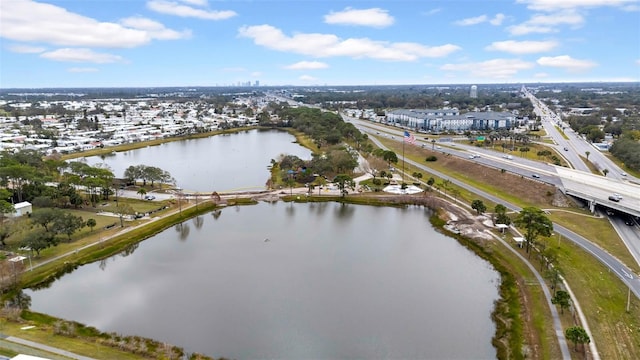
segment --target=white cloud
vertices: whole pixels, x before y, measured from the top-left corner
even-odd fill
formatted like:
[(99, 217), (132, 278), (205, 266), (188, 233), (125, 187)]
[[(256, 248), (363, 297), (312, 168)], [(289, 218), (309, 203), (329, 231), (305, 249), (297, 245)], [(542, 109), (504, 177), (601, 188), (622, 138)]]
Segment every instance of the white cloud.
[(489, 21), (491, 25), (497, 26), (501, 25), (505, 18), (505, 15), (501, 13), (497, 13), (494, 18), (490, 20)]
[(513, 35), (524, 35), (532, 33), (550, 33), (558, 31), (558, 26), (567, 25), (575, 29), (583, 25), (584, 21), (584, 17), (580, 14), (574, 11), (565, 11), (551, 14), (535, 14), (528, 20), (521, 24), (512, 26), (508, 28), (509, 32)]
[(0, 37), (17, 41), (45, 43), (62, 46), (129, 48), (140, 46), (148, 43), (153, 39), (163, 39), (174, 31), (163, 27), (163, 32), (151, 32), (137, 28), (129, 28), (121, 24), (110, 22), (104, 22), (68, 11), (61, 7), (29, 0), (0, 1)]
[(224, 20), (236, 16), (236, 12), (229, 10), (217, 11), (219, 10), (208, 10), (200, 9), (178, 3), (179, 2), (160, 0), (151, 0), (147, 2), (147, 6), (149, 9), (160, 13), (182, 17), (190, 17), (208, 20)]
[(479, 24), (486, 21), (488, 19), (486, 15), (480, 15), (480, 16), (459, 20), (454, 22), (455, 25), (464, 26), (469, 26)]
[(352, 38), (342, 39), (332, 34), (308, 33), (299, 33), (289, 36), (283, 34), (281, 30), (270, 25), (260, 25), (256, 26), (246, 26), (239, 29), (239, 36), (253, 39), (255, 44), (271, 49), (317, 57), (332, 57), (343, 56), (355, 58), (368, 58), (392, 61), (414, 61), (423, 57), (443, 57), (461, 48), (451, 44), (431, 47), (416, 43), (392, 43), (384, 41), (376, 41), (366, 38)]
[(534, 74), (534, 77), (537, 78), (545, 78), (549, 76), (549, 74), (544, 72), (541, 72)]
[(262, 72), (258, 71), (253, 71), (255, 72), (251, 72), (250, 76), (256, 78), (256, 77), (260, 77), (262, 76)]
[(435, 8), (430, 10), (429, 10), (423, 13), (425, 15), (429, 16), (434, 15), (441, 12), (443, 10), (440, 8)]
[(205, 6), (209, 3), (208, 2), (207, 0), (179, 0), (182, 2), (193, 5), (200, 6)]
[(71, 68), (67, 69), (68, 72), (75, 73), (83, 73), (96, 72), (100, 71), (96, 68), (85, 68), (73, 67), (75, 68)]
[(501, 25), (505, 18), (505, 14), (499, 13), (492, 18), (490, 18), (486, 15), (482, 15), (475, 17), (467, 18), (460, 20), (454, 22), (455, 25), (462, 26), (469, 26), (476, 25), (481, 23), (488, 22), (492, 25), (497, 26)]
[(619, 7), (635, 3), (638, 0), (517, 0), (517, 3), (527, 4), (528, 9), (547, 11), (553, 11), (563, 9), (590, 8), (606, 6), (610, 6)]
[(505, 41), (494, 42), (490, 45), (484, 48), (485, 50), (494, 51), (501, 51), (510, 53), (515, 54), (529, 54), (549, 51), (553, 49), (559, 45), (556, 41), (517, 41), (509, 40)]
[(123, 60), (122, 57), (116, 55), (104, 53), (98, 53), (86, 48), (64, 48), (47, 52), (41, 54), (40, 57), (50, 60), (68, 62), (81, 62), (104, 63), (108, 63), (119, 62)]
[(345, 10), (338, 12), (332, 12), (324, 16), (325, 23), (332, 24), (366, 26), (381, 28), (392, 25), (395, 21), (393, 17), (389, 15), (387, 11), (379, 8), (363, 9), (346, 8)]
[(638, 59), (637, 61), (636, 59), (636, 64), (639, 65), (640, 65), (640, 59)]
[(296, 70), (307, 70), (324, 69), (329, 67), (328, 64), (322, 62), (314, 61), (302, 61), (286, 66), (285, 65), (285, 69)]
[(517, 59), (493, 59), (482, 62), (453, 64), (445, 64), (439, 69), (446, 71), (462, 71), (467, 72), (472, 76), (482, 78), (503, 79), (507, 79), (512, 77), (518, 73), (518, 71), (529, 69), (535, 66), (533, 63)]
[(11, 52), (20, 53), (29, 53), (31, 54), (44, 52), (47, 49), (43, 47), (32, 46), (26, 45), (13, 45), (8, 47), (8, 48)]
[(568, 71), (584, 71), (596, 66), (597, 64), (589, 60), (574, 59), (567, 55), (560, 55), (562, 56), (550, 57), (542, 57), (537, 60), (537, 63), (542, 66), (562, 68)]
[(184, 30), (181, 32), (166, 28), (163, 24), (147, 18), (139, 17), (131, 17), (120, 20), (120, 23), (124, 26), (145, 31), (154, 39), (165, 40), (171, 40), (187, 38), (191, 37), (191, 30)]
[(303, 75), (298, 78), (298, 79), (302, 81), (309, 82), (317, 81), (317, 78), (314, 77), (309, 75)]

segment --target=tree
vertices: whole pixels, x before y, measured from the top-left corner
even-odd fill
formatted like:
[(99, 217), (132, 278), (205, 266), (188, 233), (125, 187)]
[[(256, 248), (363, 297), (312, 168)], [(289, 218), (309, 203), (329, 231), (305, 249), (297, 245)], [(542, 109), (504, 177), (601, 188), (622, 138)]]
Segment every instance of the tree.
[(0, 242), (2, 246), (6, 246), (6, 240), (12, 235), (16, 232), (16, 228), (6, 224), (0, 224)]
[(54, 208), (45, 208), (41, 209), (38, 209), (33, 212), (31, 218), (32, 222), (41, 226), (48, 232), (52, 232), (53, 224), (64, 214), (62, 210)]
[(590, 152), (591, 151), (585, 151), (585, 153), (587, 161), (589, 160)]
[(124, 227), (124, 217), (129, 215), (133, 215), (134, 214), (134, 210), (133, 209), (130, 205), (122, 203), (120, 203), (120, 204), (116, 206), (114, 213), (118, 215), (120, 220), (121, 227)]
[(552, 299), (551, 300), (552, 304), (559, 305), (561, 309), (561, 314), (563, 314), (564, 309), (568, 309), (570, 306), (571, 302), (571, 298), (568, 292), (562, 290), (558, 290), (554, 295)]
[(577, 345), (579, 344), (583, 345), (586, 343), (590, 343), (590, 339), (585, 329), (579, 326), (574, 326), (566, 329), (565, 334), (567, 339), (574, 343), (575, 349), (578, 352)]
[(93, 229), (97, 224), (96, 220), (92, 218), (87, 219), (87, 220), (85, 225), (88, 226), (93, 232)]
[(609, 171), (609, 170), (605, 168), (605, 169), (602, 170), (604, 176), (606, 177)]
[(148, 194), (147, 193), (146, 189), (145, 189), (141, 187), (137, 192), (137, 194), (139, 194), (141, 198), (142, 199), (144, 195)]
[(496, 224), (501, 224), (510, 225), (511, 223), (511, 218), (506, 214), (507, 210), (505, 206), (501, 204), (497, 204), (494, 209), (495, 221)]
[(388, 150), (383, 153), (383, 159), (388, 162), (387, 163), (389, 168), (391, 167), (391, 163), (396, 163), (398, 162), (398, 158), (396, 153), (392, 151)]
[(514, 221), (516, 225), (525, 229), (526, 252), (530, 252), (530, 247), (534, 244), (539, 236), (550, 236), (553, 229), (553, 223), (549, 220), (541, 209), (533, 207), (525, 207), (520, 212)]
[(431, 187), (434, 185), (435, 181), (436, 180), (432, 177), (430, 177), (427, 181), (427, 185)]
[(545, 272), (545, 278), (550, 281), (551, 288), (553, 291), (553, 296), (555, 297), (556, 290), (558, 286), (558, 284), (562, 282), (562, 277), (563, 273), (562, 269), (557, 266), (553, 266)]
[(71, 241), (71, 235), (83, 227), (85, 224), (81, 216), (76, 216), (70, 213), (62, 213), (54, 222), (52, 227), (52, 231), (57, 234), (66, 234), (69, 242)]
[(41, 251), (51, 246), (58, 245), (54, 235), (50, 233), (43, 229), (39, 228), (29, 232), (27, 234), (20, 244), (21, 247), (25, 247), (30, 249), (32, 253), (35, 251), (37, 256), (39, 256)]
[(334, 179), (333, 183), (336, 183), (343, 197), (347, 194), (347, 190), (348, 188), (353, 190), (355, 187), (355, 183), (351, 176), (350, 176), (346, 174), (338, 174)]
[(486, 205), (481, 201), (483, 200), (476, 199), (472, 201), (471, 205), (472, 209), (476, 210), (478, 215), (479, 215), (485, 212), (486, 210)]
[(324, 185), (326, 185), (327, 181), (326, 180), (323, 176), (318, 176), (314, 179), (313, 183), (318, 186), (318, 195), (321, 195), (321, 190)]
[(295, 179), (293, 177), (289, 176), (287, 176), (285, 180), (285, 185), (290, 188), (290, 195), (292, 195), (292, 190), (296, 183)]
[(7, 200), (11, 198), (11, 192), (8, 190), (3, 188), (1, 189), (0, 190), (0, 224), (2, 224), (3, 223), (5, 218), (5, 214), (12, 214), (15, 210), (14, 205)]
[(372, 175), (374, 179), (383, 171), (387, 168), (387, 164), (384, 159), (379, 158), (381, 157), (373, 156), (368, 156), (366, 160), (365, 166), (366, 172)]

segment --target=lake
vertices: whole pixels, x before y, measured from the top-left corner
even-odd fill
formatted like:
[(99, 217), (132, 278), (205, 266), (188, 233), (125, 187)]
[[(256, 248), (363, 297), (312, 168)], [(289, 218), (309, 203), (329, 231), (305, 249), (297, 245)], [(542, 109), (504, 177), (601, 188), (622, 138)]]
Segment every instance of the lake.
[(160, 145), (110, 154), (111, 155), (86, 157), (87, 163), (93, 166), (99, 163), (104, 163), (114, 172), (115, 177), (123, 177), (125, 169), (133, 165), (141, 165), (154, 166), (167, 171), (176, 179), (177, 186), (189, 191), (210, 192), (264, 190), (270, 175), (268, 168), (272, 159), (277, 159), (282, 154), (295, 155), (304, 160), (311, 160), (311, 151), (295, 143), (295, 137), (284, 131), (276, 130), (261, 130), (253, 129), (236, 133), (219, 135), (211, 137), (168, 142)]
[(82, 267), (58, 280), (48, 289), (26, 292), (31, 296), (33, 310), (95, 326), (101, 330), (145, 336), (184, 347), (187, 351), (239, 359), (383, 359), (492, 359), (497, 355), (490, 342), (496, 328), (489, 317), (498, 296), (499, 274), (488, 264), (453, 239), (436, 232), (429, 223), (430, 211), (420, 207), (395, 208), (329, 203), (279, 203), (229, 208), (188, 220), (143, 242), (133, 251)]

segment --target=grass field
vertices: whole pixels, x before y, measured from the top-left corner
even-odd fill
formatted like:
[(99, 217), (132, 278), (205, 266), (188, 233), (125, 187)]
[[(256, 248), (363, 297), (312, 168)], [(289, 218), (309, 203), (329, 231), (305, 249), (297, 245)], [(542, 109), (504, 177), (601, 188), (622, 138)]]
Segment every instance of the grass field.
[[(640, 301), (632, 294), (630, 311), (626, 313), (625, 308), (628, 292), (626, 286), (596, 259), (565, 240), (560, 242), (558, 263), (565, 273), (568, 282), (575, 294), (587, 318), (602, 359), (640, 359)], [(551, 191), (555, 194), (555, 188), (536, 184), (537, 182), (518, 176), (509, 176), (475, 164), (471, 161), (441, 154), (428, 148), (409, 147), (405, 146), (406, 157), (475, 186), (479, 184), (479, 188), (520, 206), (534, 206), (550, 210), (550, 219), (591, 240), (608, 251), (638, 272), (638, 265), (606, 219), (595, 217), (584, 209), (577, 208), (571, 200), (565, 201), (565, 207), (554, 206)], [(549, 327), (541, 324), (548, 321), (547, 317), (530, 318), (529, 326), (541, 335), (544, 343), (555, 336), (545, 340), (545, 329)], [(402, 144), (381, 138), (384, 145), (400, 154)], [(534, 309), (533, 297), (538, 296), (529, 289), (530, 295), (525, 300), (528, 309)], [(439, 161), (425, 163), (424, 157), (435, 153)], [(568, 326), (574, 323), (573, 316), (562, 316), (563, 323)], [(547, 238), (548, 244), (555, 244), (557, 238)], [(539, 345), (550, 349), (553, 344), (547, 343)], [(582, 358), (582, 353), (571, 353), (576, 358)], [(518, 270), (526, 279), (526, 271)], [(550, 359), (558, 358), (551, 354)]]

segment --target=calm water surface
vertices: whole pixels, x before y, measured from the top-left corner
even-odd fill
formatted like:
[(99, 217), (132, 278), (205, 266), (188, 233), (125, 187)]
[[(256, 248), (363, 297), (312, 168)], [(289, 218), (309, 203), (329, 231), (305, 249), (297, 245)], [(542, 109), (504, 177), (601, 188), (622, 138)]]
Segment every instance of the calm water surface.
[(429, 212), (416, 206), (405, 209), (322, 203), (308, 204), (262, 203), (254, 206), (227, 208), (217, 215), (213, 213), (189, 220), (141, 243), (135, 251), (82, 267), (57, 281), (48, 289), (32, 292), (32, 309), (97, 327), (102, 330), (150, 337), (184, 347), (187, 351), (239, 359), (381, 359), (491, 359), (496, 355), (491, 343), (495, 328), (490, 318), (497, 293), (498, 275), (489, 265), (452, 239), (435, 232), (428, 222)]
[(155, 166), (167, 171), (176, 179), (177, 186), (190, 191), (226, 191), (263, 190), (269, 177), (268, 167), (271, 159), (278, 159), (280, 154), (295, 155), (304, 160), (311, 160), (311, 151), (295, 143), (295, 137), (283, 131), (273, 130), (258, 130), (254, 129), (237, 133), (221, 135), (204, 138), (176, 141), (101, 157), (95, 156), (86, 158), (90, 165), (105, 163), (110, 167), (116, 177), (124, 177), (124, 172), (129, 166), (136, 165)]

